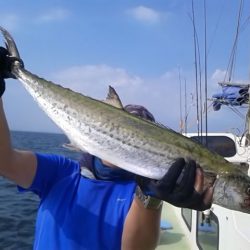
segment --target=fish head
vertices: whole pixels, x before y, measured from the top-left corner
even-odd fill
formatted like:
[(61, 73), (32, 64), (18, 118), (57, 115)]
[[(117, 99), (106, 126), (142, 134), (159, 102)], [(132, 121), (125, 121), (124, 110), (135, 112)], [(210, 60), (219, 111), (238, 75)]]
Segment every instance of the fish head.
[(240, 211), (246, 213), (250, 213), (250, 177), (242, 173), (238, 172), (239, 173), (231, 173), (223, 174), (219, 175), (215, 183), (215, 185), (213, 197), (213, 203), (233, 210)]

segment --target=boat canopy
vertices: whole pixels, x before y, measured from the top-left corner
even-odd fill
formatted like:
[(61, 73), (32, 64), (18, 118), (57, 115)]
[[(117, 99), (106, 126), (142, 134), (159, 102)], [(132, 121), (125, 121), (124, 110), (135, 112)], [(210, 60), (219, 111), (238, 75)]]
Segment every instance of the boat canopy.
[(249, 100), (249, 85), (243, 86), (224, 85), (220, 85), (222, 86), (222, 93), (219, 93), (215, 94), (212, 96), (213, 100), (213, 109), (216, 111), (220, 110), (221, 106), (222, 105), (239, 106), (243, 104), (247, 104)]

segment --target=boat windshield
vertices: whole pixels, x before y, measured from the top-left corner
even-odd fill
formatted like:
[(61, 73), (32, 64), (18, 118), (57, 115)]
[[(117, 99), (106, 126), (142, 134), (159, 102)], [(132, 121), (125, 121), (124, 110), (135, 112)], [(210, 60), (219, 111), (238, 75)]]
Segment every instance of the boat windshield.
[(231, 157), (235, 156), (236, 152), (236, 148), (235, 143), (232, 139), (226, 136), (213, 136), (209, 135), (207, 136), (191, 136), (192, 139), (201, 143), (204, 145), (205, 145), (211, 150), (215, 152), (224, 157)]

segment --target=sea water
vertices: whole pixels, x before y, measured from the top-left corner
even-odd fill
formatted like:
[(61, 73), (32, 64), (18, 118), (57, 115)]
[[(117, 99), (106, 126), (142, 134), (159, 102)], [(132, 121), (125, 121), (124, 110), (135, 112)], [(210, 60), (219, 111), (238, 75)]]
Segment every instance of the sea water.
[[(22, 193), (18, 192), (16, 185), (2, 177), (0, 177), (0, 249), (9, 250), (24, 250), (32, 249), (34, 236), (36, 214), (39, 203), (37, 196), (29, 192)], [(35, 151), (33, 152), (50, 153), (64, 155), (73, 159), (77, 160), (80, 158), (80, 154), (76, 152), (68, 150), (67, 148), (63, 147), (64, 144), (69, 142), (66, 136), (62, 134), (43, 133), (31, 132), (24, 132), (12, 131), (11, 134), (13, 146), (18, 149)]]

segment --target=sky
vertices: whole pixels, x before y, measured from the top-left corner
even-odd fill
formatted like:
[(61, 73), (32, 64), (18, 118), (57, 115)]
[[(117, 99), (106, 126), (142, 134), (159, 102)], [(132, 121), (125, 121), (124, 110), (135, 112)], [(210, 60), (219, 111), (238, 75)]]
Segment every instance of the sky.
[[(109, 85), (113, 86), (118, 93), (124, 105), (131, 103), (144, 105), (153, 113), (157, 121), (180, 132), (180, 120), (187, 113), (187, 128), (189, 132), (197, 132), (196, 97), (196, 83), (194, 35), (192, 4), (192, 0), (161, 0), (147, 1), (129, 0), (125, 1), (119, 0), (75, 0), (67, 1), (45, 0), (27, 1), (13, 0), (6, 1), (0, 0), (0, 25), (11, 33), (16, 43), (27, 70), (55, 83), (100, 100), (105, 99)], [(193, 0), (195, 28), (199, 47), (200, 63), (200, 74), (203, 85), (207, 74), (208, 98), (222, 90), (216, 82), (224, 80), (235, 38), (239, 6), (239, 0), (209, 0), (205, 1), (206, 11), (204, 13), (204, 0)], [(18, 80), (8, 79), (6, 83), (7, 90), (3, 98), (6, 115), (11, 130), (52, 132), (61, 132), (39, 107)], [(249, 19), (250, 0), (245, 0), (243, 6), (233, 79), (245, 83), (249, 82), (249, 54), (250, 40)], [(211, 101), (208, 101), (208, 130), (212, 132), (219, 132), (244, 131), (244, 115), (248, 109), (241, 107), (236, 109), (241, 115), (234, 113), (231, 108), (226, 106), (215, 112), (211, 108)], [(2, 38), (0, 42), (4, 45)]]

